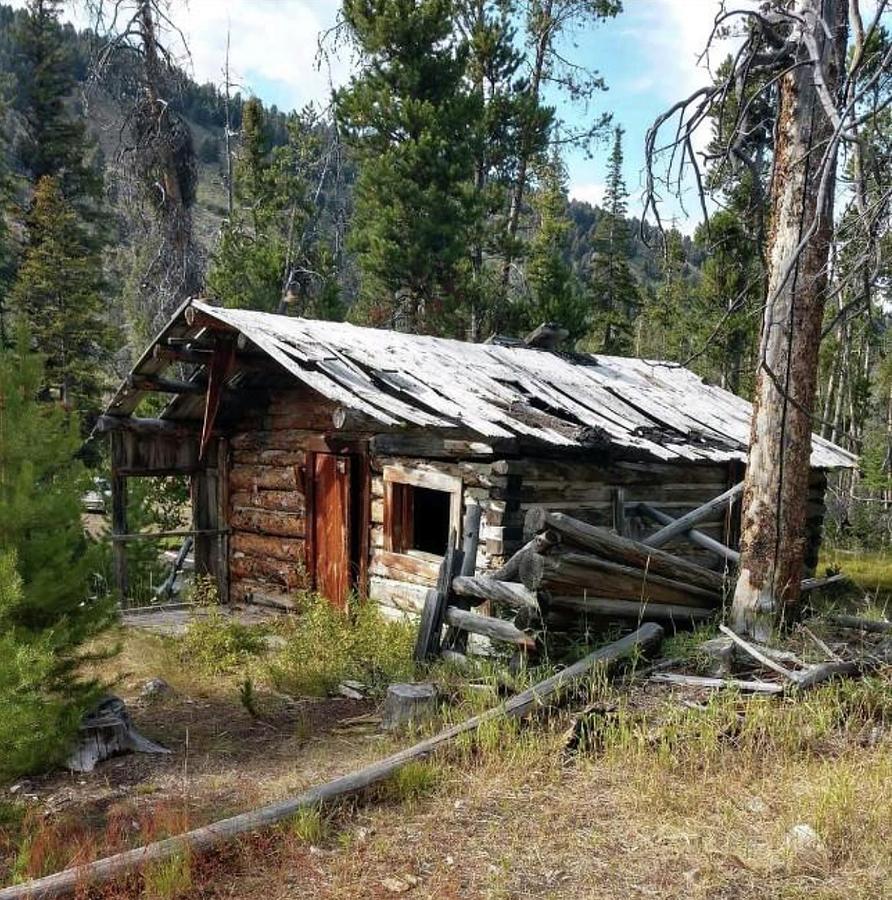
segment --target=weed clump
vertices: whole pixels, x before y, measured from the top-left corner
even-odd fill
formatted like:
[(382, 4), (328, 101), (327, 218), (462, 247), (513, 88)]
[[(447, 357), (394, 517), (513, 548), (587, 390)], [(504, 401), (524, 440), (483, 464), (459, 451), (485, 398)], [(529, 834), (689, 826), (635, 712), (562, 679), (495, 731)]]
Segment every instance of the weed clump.
[(315, 594), (308, 593), (299, 596), (297, 614), (283, 627), (286, 644), (270, 666), (270, 676), (278, 689), (297, 695), (324, 696), (345, 679), (357, 680), (374, 690), (380, 690), (393, 681), (412, 679), (414, 672), (413, 654), (414, 630), (410, 623), (386, 620), (373, 603), (356, 599), (351, 602), (347, 612), (336, 608), (326, 599)]

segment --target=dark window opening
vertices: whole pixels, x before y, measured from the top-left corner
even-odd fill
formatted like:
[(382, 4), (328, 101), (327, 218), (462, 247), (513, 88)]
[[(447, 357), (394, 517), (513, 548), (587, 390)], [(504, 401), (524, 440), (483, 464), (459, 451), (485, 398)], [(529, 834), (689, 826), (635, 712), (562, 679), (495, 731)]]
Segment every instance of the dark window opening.
[(413, 512), (413, 544), (410, 548), (442, 556), (446, 554), (449, 532), (451, 495), (447, 492), (418, 487), (411, 489), (414, 495)]
[(452, 496), (450, 492), (394, 482), (389, 497), (392, 505), (388, 515), (389, 523), (390, 542), (394, 552), (405, 553), (414, 550), (440, 556), (446, 553), (450, 528)]

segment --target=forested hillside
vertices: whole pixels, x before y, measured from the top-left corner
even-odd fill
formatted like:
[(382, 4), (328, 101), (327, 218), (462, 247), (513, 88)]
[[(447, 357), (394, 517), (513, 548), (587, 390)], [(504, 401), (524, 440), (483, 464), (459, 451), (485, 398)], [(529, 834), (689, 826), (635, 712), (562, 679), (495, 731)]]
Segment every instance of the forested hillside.
[[(87, 421), (147, 338), (185, 297), (201, 293), (232, 305), (482, 340), (494, 333), (523, 334), (544, 321), (558, 321), (578, 349), (674, 360), (747, 397), (753, 389), (765, 272), (763, 263), (776, 93), (770, 86), (750, 105), (758, 123), (744, 137), (749, 167), (727, 165), (726, 146), (736, 112), (731, 101), (708, 115), (713, 141), (703, 160), (703, 183), (713, 214), (691, 237), (638, 220), (623, 179), (623, 149), (644, 136), (625, 133), (597, 70), (568, 67), (560, 48), (574, 28), (612, 28), (621, 6), (609, 0), (589, 4), (421, 3), (409, 9), (387, 3), (370, 19), (363, 5), (344, 0), (340, 25), (330, 40), (354, 53), (358, 69), (327, 108), (285, 112), (222, 86), (196, 84), (174, 62), (186, 55), (168, 9), (152, 1), (123, 3), (118, 22), (99, 16), (99, 34), (62, 24), (64, 7), (54, 0), (33, 0), (24, 11), (0, 6), (0, 70), (3, 74), (6, 223), (2, 261), (4, 330), (23, 314), (47, 357), (49, 386)], [(835, 244), (837, 290), (828, 306), (821, 356), (818, 430), (864, 454), (864, 484), (888, 497), (892, 464), (892, 416), (885, 250), (865, 278), (852, 276), (859, 251), (841, 220)], [(879, 199), (872, 234), (886, 248), (885, 171), (889, 153), (888, 113), (877, 99), (879, 112), (870, 119), (868, 164), (843, 160), (842, 191), (859, 178)], [(564, 154), (595, 140), (610, 148), (601, 208), (568, 199)], [(567, 137), (547, 90), (588, 105), (590, 126)], [(882, 48), (887, 38), (881, 28), (872, 38)]]

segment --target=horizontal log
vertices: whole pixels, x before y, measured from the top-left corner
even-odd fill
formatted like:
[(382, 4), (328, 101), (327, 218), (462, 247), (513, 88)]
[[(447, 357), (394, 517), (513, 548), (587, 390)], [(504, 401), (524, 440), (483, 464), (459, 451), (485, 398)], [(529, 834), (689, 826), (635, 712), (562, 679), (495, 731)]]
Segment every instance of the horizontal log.
[(233, 467), (241, 465), (256, 466), (292, 466), (305, 464), (306, 454), (303, 450), (261, 449), (234, 449), (232, 455)]
[(528, 533), (541, 532), (549, 529), (555, 531), (564, 544), (572, 544), (592, 551), (601, 557), (642, 569), (657, 575), (661, 575), (702, 587), (715, 592), (722, 592), (725, 582), (721, 575), (666, 552), (595, 526), (586, 523), (560, 512), (550, 512), (540, 507), (528, 511), (525, 527)]
[(372, 554), (370, 566), (372, 573), (397, 580), (407, 576), (411, 577), (414, 583), (431, 586), (436, 583), (439, 571), (440, 561), (435, 562), (406, 554), (382, 550), (375, 550)]
[(489, 601), (515, 610), (528, 609), (539, 612), (539, 604), (536, 594), (520, 583), (506, 582), (497, 580), (491, 577), (481, 576), (460, 576), (453, 579), (452, 588), (453, 593), (461, 597), (472, 598), (481, 601)]
[(892, 632), (892, 622), (839, 614), (835, 615), (829, 616), (829, 621), (837, 626), (875, 633), (887, 633)]
[(230, 443), (234, 450), (246, 449), (275, 449), (292, 451), (306, 446), (310, 440), (318, 433), (314, 430), (306, 428), (277, 429), (259, 428), (240, 431), (231, 436)]
[(305, 510), (305, 497), (299, 490), (240, 490), (232, 493), (230, 497), (230, 507), (252, 508), (262, 510), (276, 510), (302, 516)]
[(525, 649), (531, 651), (535, 649), (535, 639), (506, 621), (450, 606), (446, 608), (445, 619), (446, 624), (467, 631), (494, 639), (516, 644)]
[(232, 467), (229, 479), (231, 491), (245, 490), (250, 491), (268, 489), (272, 490), (295, 489), (299, 487), (297, 472), (294, 466), (259, 466), (237, 465)]
[(241, 552), (247, 555), (266, 556), (276, 559), (289, 562), (303, 562), (305, 554), (305, 541), (298, 539), (253, 534), (239, 531), (230, 536), (230, 548), (233, 553)]
[(299, 795), (192, 830), (188, 832), (22, 884), (0, 889), (0, 900), (19, 900), (30, 897), (50, 900), (111, 881), (125, 873), (178, 856), (202, 851), (236, 837), (282, 821), (304, 809), (318, 809), (323, 802), (365, 789), (390, 777), (411, 761), (426, 757), (459, 735), (472, 732), (487, 722), (509, 717), (522, 717), (575, 688), (598, 667), (608, 674), (616, 665), (659, 644), (663, 633), (660, 626), (648, 623), (620, 640), (600, 648), (567, 668), (493, 708), (441, 731), (433, 736), (361, 769), (305, 791)]
[(251, 507), (234, 507), (231, 511), (229, 518), (230, 529), (274, 536), (301, 538), (305, 537), (306, 520), (302, 516), (292, 513), (258, 509)]
[(270, 590), (264, 586), (252, 587), (244, 592), (243, 597), (245, 602), (270, 608), (291, 611), (299, 610), (299, 604), (292, 595)]
[(553, 555), (529, 554), (521, 563), (521, 580), (530, 590), (548, 589), (555, 593), (578, 593), (574, 591), (559, 590), (557, 585), (569, 585), (591, 591), (600, 596), (616, 596), (622, 599), (647, 599), (657, 602), (677, 603), (681, 605), (715, 606), (721, 604), (721, 596), (715, 592), (647, 572), (643, 570), (611, 562), (589, 554), (575, 553), (562, 553)]
[[(684, 537), (696, 545), (719, 555), (736, 565), (739, 561), (740, 553), (697, 529), (690, 529), (685, 533)], [(653, 507), (649, 504), (641, 502), (637, 506), (640, 514), (667, 526), (677, 520), (665, 513)]]
[(128, 387), (132, 390), (147, 392), (156, 392), (178, 394), (204, 395), (207, 389), (206, 384), (197, 382), (153, 376), (144, 376), (132, 375), (127, 380)]
[(422, 585), (416, 585), (402, 581), (384, 578), (373, 574), (369, 581), (369, 596), (371, 600), (383, 606), (414, 614), (420, 613), (424, 605), (429, 588)]
[(801, 592), (806, 592), (822, 588), (832, 584), (847, 582), (849, 579), (847, 575), (843, 573), (839, 573), (829, 576), (807, 578), (802, 580), (800, 588)]
[(291, 561), (284, 561), (265, 556), (255, 556), (239, 554), (232, 554), (229, 563), (229, 571), (232, 582), (263, 582), (265, 586), (261, 590), (275, 590), (296, 591), (307, 587), (306, 574), (302, 566)]
[(716, 512), (724, 510), (732, 505), (743, 492), (743, 482), (740, 482), (721, 494), (668, 524), (645, 540), (649, 546), (658, 547), (689, 531), (698, 523), (708, 518)]
[(638, 601), (582, 596), (548, 595), (548, 610), (570, 610), (582, 613), (640, 620), (699, 622), (712, 618), (715, 614), (713, 610), (697, 607), (665, 603), (642, 603)]

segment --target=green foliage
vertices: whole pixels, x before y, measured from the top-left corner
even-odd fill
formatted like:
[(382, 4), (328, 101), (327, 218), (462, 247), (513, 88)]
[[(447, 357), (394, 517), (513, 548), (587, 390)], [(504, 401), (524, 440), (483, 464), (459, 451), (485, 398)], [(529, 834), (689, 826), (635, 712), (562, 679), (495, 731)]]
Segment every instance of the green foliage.
[(344, 0), (343, 18), (361, 58), (361, 71), (335, 95), (336, 116), (360, 164), (351, 237), (362, 275), (362, 305), (356, 316), (376, 325), (392, 324), (398, 320), (410, 330), (455, 331), (466, 290), (468, 246), (478, 199), (472, 189), (473, 157), (467, 134), (482, 113), (479, 95), (468, 91), (465, 82), (466, 50), (452, 29), (453, 4), (448, 0), (379, 0), (371, 5), (364, 0)]
[(315, 846), (321, 844), (329, 834), (328, 824), (318, 806), (302, 808), (287, 822), (287, 826), (292, 835), (303, 843)]
[(72, 205), (66, 200), (56, 179), (44, 175), (36, 186), (31, 210), (27, 220), (28, 238), (20, 268), (10, 296), (11, 309), (24, 318), (46, 359), (46, 381), (67, 407), (83, 410), (97, 407), (103, 385), (102, 366), (109, 360), (114, 335), (105, 313), (101, 259)]
[(599, 352), (629, 354), (633, 345), (633, 324), (638, 311), (639, 291), (629, 263), (630, 254), (628, 225), (626, 221), (628, 195), (622, 175), (623, 156), (622, 145), (623, 129), (617, 126), (614, 132), (613, 148), (610, 156), (604, 202), (605, 212), (598, 224), (594, 237), (594, 251), (591, 274), (591, 287), (594, 306), (592, 348)]
[(188, 896), (192, 891), (193, 884), (191, 858), (187, 849), (166, 859), (148, 864), (142, 872), (143, 884), (143, 897), (147, 900), (174, 900)]
[(415, 634), (411, 623), (386, 620), (373, 602), (353, 600), (348, 613), (336, 608), (326, 599), (314, 594), (306, 594), (299, 597), (299, 610), (284, 632), (287, 644), (270, 665), (270, 675), (280, 689), (299, 695), (325, 695), (345, 679), (355, 679), (373, 688), (382, 688), (393, 681), (410, 680), (414, 671), (412, 656)]
[(388, 797), (397, 802), (410, 806), (415, 804), (433, 791), (441, 780), (442, 774), (442, 769), (437, 763), (429, 760), (412, 760), (399, 769), (391, 778), (386, 791)]
[(4, 775), (34, 770), (55, 762), (71, 737), (83, 710), (96, 698), (96, 685), (77, 678), (79, 648), (108, 624), (114, 611), (109, 597), (90, 597), (89, 581), (99, 564), (97, 548), (86, 541), (80, 521), (80, 497), (86, 485), (85, 474), (75, 455), (80, 443), (75, 423), (57, 405), (36, 399), (43, 379), (41, 360), (27, 349), (31, 339), (22, 330), (14, 347), (0, 345), (0, 545), (3, 549), (0, 571), (0, 728), (4, 750), (0, 762)]

